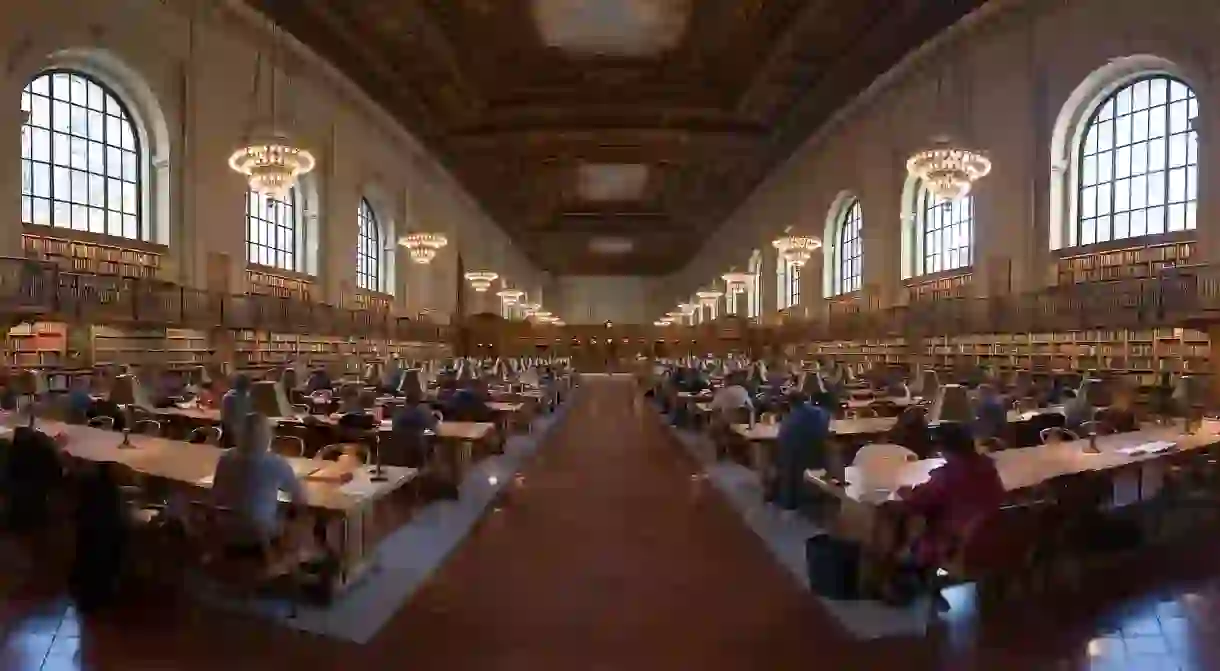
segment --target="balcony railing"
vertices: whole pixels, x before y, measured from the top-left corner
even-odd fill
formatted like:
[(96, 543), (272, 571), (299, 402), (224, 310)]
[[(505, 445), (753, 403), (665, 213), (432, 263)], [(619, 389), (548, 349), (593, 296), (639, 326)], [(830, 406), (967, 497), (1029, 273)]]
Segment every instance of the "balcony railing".
[(0, 310), (39, 319), (119, 324), (128, 323), (199, 329), (224, 328), (248, 329), (345, 337), (373, 337), (405, 341), (430, 342), (448, 342), (451, 337), (447, 327), (401, 318), (386, 311), (352, 310), (291, 298), (249, 295), (224, 295), (155, 280), (62, 271), (55, 263), (12, 257), (0, 257)]

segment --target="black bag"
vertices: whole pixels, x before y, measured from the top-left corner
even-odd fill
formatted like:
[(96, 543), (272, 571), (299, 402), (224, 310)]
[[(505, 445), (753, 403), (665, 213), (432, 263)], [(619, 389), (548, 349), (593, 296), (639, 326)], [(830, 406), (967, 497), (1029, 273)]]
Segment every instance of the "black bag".
[(859, 598), (859, 577), (861, 548), (860, 544), (823, 534), (809, 538), (806, 542), (806, 558), (809, 583), (812, 591), (821, 596), (838, 600), (847, 600)]

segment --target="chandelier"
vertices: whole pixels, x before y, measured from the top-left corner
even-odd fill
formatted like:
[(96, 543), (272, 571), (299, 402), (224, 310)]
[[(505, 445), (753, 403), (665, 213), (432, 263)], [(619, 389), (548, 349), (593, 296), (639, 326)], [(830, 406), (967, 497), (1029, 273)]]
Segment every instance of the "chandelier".
[(311, 172), (317, 163), (309, 151), (297, 147), (282, 133), (274, 131), (265, 135), (252, 137), (246, 145), (236, 150), (229, 158), (229, 165), (231, 169), (246, 176), (250, 190), (276, 200), (285, 200), (296, 183), (299, 176)]
[(692, 316), (698, 308), (695, 304), (687, 303), (682, 303), (677, 306), (682, 315), (688, 317)]
[(549, 321), (554, 318), (551, 312), (547, 311), (539, 310), (535, 310), (532, 314), (533, 318), (538, 321)]
[(464, 274), (465, 279), (469, 281), (472, 287), (476, 292), (483, 293), (489, 290), (492, 284), (499, 276), (496, 272), (477, 271), (475, 272), (468, 272)]
[(907, 168), (910, 175), (919, 179), (932, 195), (939, 199), (947, 201), (959, 200), (969, 194), (975, 182), (990, 173), (992, 166), (990, 159), (982, 153), (952, 145), (946, 137), (935, 138), (932, 147), (916, 152), (907, 162)]
[(724, 293), (718, 290), (703, 290), (696, 292), (696, 296), (701, 304), (705, 306), (715, 306)]
[(524, 315), (527, 317), (533, 316), (541, 310), (542, 306), (537, 303), (525, 303), (520, 306)]
[(731, 270), (720, 277), (725, 283), (728, 295), (737, 295), (745, 293), (749, 282), (753, 280), (753, 276), (748, 273), (740, 272), (735, 270)]
[(525, 292), (517, 289), (504, 289), (496, 293), (503, 303), (503, 304), (509, 306), (516, 305), (521, 298), (525, 295)]
[(674, 310), (666, 313), (666, 317), (673, 321), (677, 321), (686, 314), (679, 310)]
[(774, 240), (772, 244), (788, 264), (795, 266), (802, 266), (811, 258), (814, 251), (822, 246), (821, 240), (810, 236), (792, 235), (790, 227), (785, 229), (785, 235)]
[(558, 327), (562, 327), (566, 325), (566, 323), (561, 319), (556, 318), (550, 323), (554, 326)]
[(667, 319), (662, 319), (654, 322), (654, 327), (663, 327), (670, 326), (672, 322)]
[[(252, 126), (245, 143), (230, 155), (228, 162), (231, 169), (245, 176), (251, 191), (276, 200), (285, 200), (301, 175), (311, 172), (317, 163), (310, 152), (296, 145), (280, 127), (277, 106), (277, 78), (280, 35), (278, 26), (271, 24), (271, 39), (269, 112), (260, 124)], [(252, 98), (257, 108), (261, 106), (260, 99), (262, 70), (262, 51), (257, 52), (254, 72)]]
[(449, 244), (445, 235), (437, 233), (420, 233), (409, 233), (398, 240), (400, 244), (407, 248), (410, 257), (413, 262), (419, 264), (428, 264), (435, 258), (439, 250)]

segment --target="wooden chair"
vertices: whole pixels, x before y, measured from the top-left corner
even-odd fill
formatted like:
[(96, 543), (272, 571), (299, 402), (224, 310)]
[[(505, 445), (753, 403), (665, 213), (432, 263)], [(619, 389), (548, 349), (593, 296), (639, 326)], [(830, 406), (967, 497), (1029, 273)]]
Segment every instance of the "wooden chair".
[(297, 436), (278, 434), (273, 437), (270, 447), (271, 451), (284, 457), (297, 458), (303, 457), (305, 452), (305, 443), (303, 439)]
[(106, 430), (113, 430), (115, 425), (115, 418), (108, 416), (101, 416), (93, 418), (88, 421), (88, 426)]
[(877, 411), (870, 407), (848, 409), (845, 413), (845, 417), (848, 419), (857, 419), (876, 418), (878, 415)]
[(223, 430), (220, 426), (203, 426), (193, 429), (188, 436), (186, 442), (197, 444), (206, 444), (216, 446), (221, 446), (223, 442)]
[(369, 454), (368, 446), (361, 443), (337, 443), (323, 446), (313, 458), (319, 460), (337, 461), (341, 458), (346, 457), (357, 459), (362, 464), (367, 462)]
[(263, 541), (256, 553), (237, 552), (234, 531), (248, 526), (246, 520), (229, 508), (196, 501), (192, 502), (190, 523), (188, 527), (192, 539), (197, 546), (197, 569), (231, 597), (243, 601), (251, 600), (267, 587), (286, 583), (291, 588), (285, 591), (289, 597), (290, 617), (295, 617), (299, 599), (295, 569), (291, 556), (278, 552), (269, 541)]
[(307, 404), (292, 404), (292, 409), (299, 415), (309, 415), (314, 413), (314, 409), (311, 405)]
[(1071, 430), (1061, 427), (1051, 427), (1042, 430), (1039, 435), (1040, 439), (1043, 444), (1050, 444), (1080, 440), (1079, 436)]
[(988, 454), (1005, 450), (1009, 447), (1005, 441), (998, 437), (990, 437), (979, 440), (977, 446), (981, 454)]

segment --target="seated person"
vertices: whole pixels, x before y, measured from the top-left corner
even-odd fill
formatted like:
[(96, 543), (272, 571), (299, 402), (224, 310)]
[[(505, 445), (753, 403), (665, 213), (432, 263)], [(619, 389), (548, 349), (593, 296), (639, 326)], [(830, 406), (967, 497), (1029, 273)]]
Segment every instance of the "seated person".
[(220, 417), (222, 430), (227, 447), (243, 442), (237, 437), (245, 422), (245, 418), (253, 409), (250, 391), (252, 384), (250, 378), (244, 374), (237, 374), (233, 380), (233, 387), (221, 398)]
[(309, 376), (306, 383), (306, 393), (311, 394), (317, 391), (328, 390), (333, 389), (333, 384), (329, 375), (325, 369), (319, 368), (312, 371)]
[(0, 410), (11, 412), (17, 410), (19, 405), (19, 397), (13, 388), (10, 379), (4, 378), (0, 383)]
[[(977, 521), (998, 510), (1005, 499), (1006, 491), (993, 459), (978, 452), (968, 425), (957, 423), (942, 424), (940, 451), (945, 460), (944, 465), (931, 471), (929, 480), (915, 487), (900, 487), (897, 492), (899, 509), (923, 517), (927, 523), (926, 530), (913, 547), (915, 563), (922, 570), (934, 570), (950, 560), (966, 534)], [(938, 605), (944, 608), (943, 598), (938, 598)]]
[(301, 484), (287, 459), (269, 450), (273, 435), (271, 422), (263, 415), (251, 412), (244, 416), (241, 427), (241, 438), (236, 447), (223, 453), (217, 463), (211, 492), (215, 505), (227, 508), (235, 514), (236, 528), (229, 530), (233, 550), (243, 555), (262, 556), (264, 549), (275, 546), (280, 541), (282, 531), (278, 513), (280, 491), (286, 493), (294, 505), (304, 504), (304, 494)]
[(792, 391), (788, 397), (789, 410), (780, 424), (777, 440), (775, 501), (782, 509), (794, 511), (799, 508), (805, 471), (812, 468), (826, 468), (826, 443), (828, 439), (831, 415), (824, 405), (829, 402), (825, 394), (819, 394), (812, 403), (801, 391)]
[(338, 420), (338, 426), (345, 429), (367, 430), (375, 428), (379, 425), (376, 417), (368, 411), (367, 399), (362, 396), (360, 388), (355, 385), (345, 385), (340, 392), (340, 416)]
[(74, 554), (69, 579), (69, 591), (79, 609), (86, 612), (112, 603), (118, 594), (119, 585), (123, 570), (129, 532), (128, 511), (112, 463), (102, 463), (81, 473), (77, 482), (76, 498)]
[[(412, 467), (421, 467), (426, 461), (427, 442), (424, 438), (427, 431), (435, 431), (439, 422), (429, 406), (423, 402), (422, 392), (417, 389), (408, 389), (402, 406), (395, 411), (392, 421), (392, 431), (391, 440), (403, 453), (393, 458), (393, 465)], [(383, 464), (389, 455), (383, 455)], [(384, 441), (381, 448), (385, 448)]]
[(66, 442), (66, 437), (62, 436), (55, 438), (31, 426), (21, 425), (14, 429), (10, 448), (6, 457), (3, 481), (8, 491), (8, 522), (11, 529), (20, 532), (34, 531), (47, 523), (49, 497), (62, 481), (64, 473), (60, 458), (62, 443)]
[(487, 405), (489, 394), (485, 384), (481, 381), (474, 381), (464, 388), (458, 390), (452, 397), (445, 406), (445, 415), (455, 421), (472, 422), (493, 422), (495, 417), (493, 412)]
[(903, 410), (899, 415), (894, 425), (889, 432), (886, 440), (891, 443), (903, 446), (915, 453), (921, 459), (928, 458), (931, 454), (931, 441), (927, 419), (927, 409), (919, 406), (912, 406)]
[(1096, 414), (1097, 420), (1101, 422), (1112, 432), (1133, 432), (1139, 430), (1139, 421), (1134, 409), (1134, 394), (1131, 389), (1123, 387), (1118, 389), (1114, 392), (1111, 405)]
[(740, 408), (753, 409), (753, 403), (749, 393), (744, 386), (745, 374), (735, 372), (728, 376), (725, 386), (716, 392), (711, 402), (711, 408), (716, 414), (721, 415)]
[(980, 439), (1002, 438), (1006, 435), (1008, 411), (1003, 398), (992, 384), (981, 384), (978, 388), (978, 399), (975, 406), (974, 436)]
[(69, 391), (65, 397), (66, 418), (69, 423), (80, 424), (87, 422), (94, 405), (94, 400), (91, 393), (90, 381), (87, 376), (77, 376), (72, 379)]

